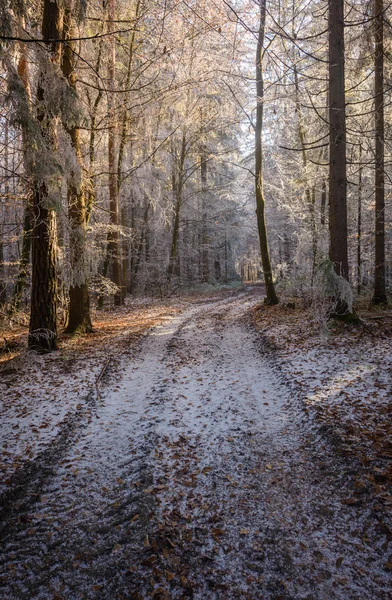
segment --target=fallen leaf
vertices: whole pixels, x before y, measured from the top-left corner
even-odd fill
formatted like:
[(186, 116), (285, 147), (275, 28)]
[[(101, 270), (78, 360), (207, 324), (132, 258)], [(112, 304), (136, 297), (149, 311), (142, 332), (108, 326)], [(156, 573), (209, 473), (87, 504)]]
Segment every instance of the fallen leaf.
[(342, 500), (342, 503), (348, 505), (357, 505), (360, 501), (358, 499), (352, 498), (347, 498)]
[(157, 561), (157, 557), (154, 555), (146, 559), (141, 562), (142, 566), (150, 566)]

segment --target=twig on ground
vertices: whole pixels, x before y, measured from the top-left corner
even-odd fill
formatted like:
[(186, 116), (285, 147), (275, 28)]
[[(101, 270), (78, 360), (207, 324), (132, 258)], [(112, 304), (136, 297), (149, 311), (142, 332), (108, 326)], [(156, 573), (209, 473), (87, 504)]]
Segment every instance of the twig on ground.
[(354, 307), (353, 306), (352, 312), (353, 310), (353, 313), (358, 320), (359, 323), (361, 323), (362, 327), (368, 331), (372, 336), (373, 337), (375, 336), (374, 332), (371, 331), (371, 330), (366, 324), (359, 316)]
[(112, 358), (110, 355), (105, 362), (101, 370), (95, 383), (95, 384), (97, 399), (100, 400), (99, 384), (107, 371), (108, 368)]

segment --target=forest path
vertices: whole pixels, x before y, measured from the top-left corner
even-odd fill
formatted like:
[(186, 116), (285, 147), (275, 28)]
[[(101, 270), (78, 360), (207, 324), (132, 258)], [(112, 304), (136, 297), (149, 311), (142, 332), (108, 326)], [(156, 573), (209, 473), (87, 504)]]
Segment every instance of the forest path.
[(250, 289), (223, 300), (198, 305), (154, 330), (139, 345), (131, 359), (125, 357), (117, 373), (108, 383), (92, 419), (43, 485), (42, 492), (29, 500), (15, 516), (8, 516), (0, 554), (0, 599), (138, 599), (193, 598), (201, 600), (226, 599), (356, 599), (369, 600), (390, 598), (391, 588), (382, 569), (385, 555), (374, 518), (359, 506), (345, 504), (350, 473), (325, 446), (320, 452), (313, 434), (301, 421), (300, 405), (260, 347), (260, 337), (248, 326), (245, 312), (260, 300), (259, 291)]

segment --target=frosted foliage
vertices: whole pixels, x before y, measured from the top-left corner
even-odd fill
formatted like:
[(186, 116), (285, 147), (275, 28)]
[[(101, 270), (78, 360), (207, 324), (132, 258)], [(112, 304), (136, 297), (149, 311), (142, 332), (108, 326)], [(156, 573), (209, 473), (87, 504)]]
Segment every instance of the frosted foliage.
[(62, 264), (61, 269), (64, 280), (67, 287), (72, 286), (79, 285), (87, 280), (91, 281), (91, 290), (110, 296), (114, 295), (119, 291), (115, 284), (110, 284), (106, 277), (97, 274), (102, 260), (102, 240), (107, 241), (108, 232), (119, 231), (122, 239), (127, 238), (132, 239), (134, 232), (130, 230), (104, 223), (97, 222), (86, 229), (79, 227), (75, 227), (71, 228), (71, 224), (68, 219), (64, 219), (64, 224), (69, 238), (73, 243), (67, 245), (67, 251)]
[(62, 168), (66, 176), (67, 182), (75, 187), (79, 192), (82, 181), (82, 173), (80, 165), (71, 143), (70, 136), (60, 129), (59, 134), (59, 160), (61, 163)]
[(333, 263), (326, 257), (318, 266), (316, 276), (316, 289), (319, 293), (318, 295), (326, 299), (330, 305), (329, 310), (332, 314), (334, 312), (338, 303), (342, 303), (347, 305), (347, 312), (352, 312), (353, 294), (352, 289), (348, 281), (344, 278), (336, 274)]
[(40, 50), (37, 51), (39, 65), (41, 70), (40, 77), (41, 77), (40, 84), (45, 91), (44, 103), (41, 103), (41, 108), (45, 115), (52, 117), (59, 117), (64, 125), (69, 129), (79, 126), (83, 120), (83, 115), (81, 112), (80, 105), (77, 94), (73, 88), (69, 86), (66, 80), (61, 73), (58, 65), (47, 60), (47, 54)]
[(318, 261), (320, 260), (320, 252), (318, 251), (316, 257), (312, 256), (312, 243), (311, 232), (306, 227), (302, 222), (301, 235), (292, 234), (291, 239), (296, 241), (290, 262), (283, 260), (275, 266), (282, 279), (279, 284), (280, 293), (286, 294), (289, 296), (299, 296), (306, 306), (315, 300), (315, 296), (320, 295), (320, 290), (315, 289), (315, 274), (313, 264), (314, 258)]
[(50, 149), (49, 131), (43, 132), (34, 114), (32, 113), (26, 91), (20, 78), (10, 60), (6, 57), (8, 77), (8, 91), (14, 110), (11, 120), (12, 125), (22, 130), (25, 136), (24, 153), (25, 168), (28, 174), (33, 177), (40, 184), (45, 182), (47, 189), (49, 203), (59, 192), (63, 170), (58, 160), (57, 153), (53, 151), (53, 145)]
[(67, 288), (80, 285), (89, 280), (94, 269), (94, 256), (87, 242), (86, 236), (87, 232), (83, 227), (72, 224), (69, 220), (65, 219), (63, 223), (66, 229), (69, 242), (63, 250), (60, 267), (64, 283)]
[(90, 263), (90, 258), (87, 251), (87, 247), (85, 244), (85, 240), (84, 237), (82, 241), (78, 246), (80, 251), (79, 253), (77, 262), (74, 264), (73, 268), (68, 271), (70, 276), (68, 282), (67, 282), (69, 286), (78, 286), (83, 284), (90, 279), (91, 272)]
[[(76, 126), (81, 120), (82, 116), (78, 106), (77, 95), (62, 76), (57, 66), (47, 62), (47, 56), (38, 50), (41, 68), (40, 84), (45, 90), (45, 99), (37, 105), (37, 111), (42, 121), (38, 121), (37, 116), (32, 110), (25, 88), (9, 56), (3, 55), (3, 59), (7, 67), (9, 99), (13, 106), (12, 125), (22, 130), (25, 136), (24, 155), (25, 167), (28, 174), (36, 180), (39, 185), (44, 183), (46, 187), (46, 200), (49, 206), (58, 208), (59, 198), (61, 191), (62, 179), (66, 174), (68, 182), (73, 184), (79, 189), (81, 182), (81, 174), (77, 159), (71, 145), (68, 134), (64, 133), (60, 127), (56, 127), (60, 120), (69, 128)], [(53, 143), (55, 134), (59, 134), (58, 143)]]
[[(63, 281), (66, 288), (78, 286), (90, 280), (92, 275), (97, 272), (99, 263), (99, 257), (97, 256), (96, 249), (91, 239), (91, 229), (87, 228), (78, 221), (73, 221), (63, 206), (59, 218), (65, 242), (61, 248), (60, 263), (59, 265)], [(67, 200), (68, 210), (72, 205), (72, 200), (68, 196)], [(63, 197), (66, 196), (63, 189)], [(84, 193), (84, 186), (81, 192)]]
[(98, 274), (91, 280), (91, 287), (92, 291), (99, 295), (104, 295), (110, 297), (114, 297), (119, 291), (119, 289), (110, 279)]
[(37, 137), (36, 143), (39, 144), (40, 140), (40, 134), (38, 125), (32, 114), (27, 94), (23, 84), (9, 56), (3, 51), (1, 51), (1, 57), (7, 69), (7, 80), (9, 99), (12, 103), (14, 110), (12, 117), (11, 124), (22, 129), (24, 132), (32, 138)]

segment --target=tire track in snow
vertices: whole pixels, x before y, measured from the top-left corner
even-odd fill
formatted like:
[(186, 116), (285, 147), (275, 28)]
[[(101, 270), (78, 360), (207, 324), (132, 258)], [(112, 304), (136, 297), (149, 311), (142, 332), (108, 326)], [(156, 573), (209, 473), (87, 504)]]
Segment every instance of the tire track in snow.
[(151, 409), (150, 418), (158, 420), (153, 490), (159, 507), (149, 529), (154, 545), (150, 551), (151, 565), (146, 558), (136, 571), (135, 598), (180, 598), (187, 597), (215, 599), (259, 598), (282, 599), (386, 599), (391, 596), (391, 577), (382, 570), (384, 559), (376, 523), (368, 515), (343, 504), (347, 494), (349, 469), (340, 471), (335, 456), (322, 448), (323, 456), (319, 456), (307, 429), (300, 426), (303, 416), (299, 406), (266, 359), (258, 354), (259, 340), (240, 320), (248, 305), (238, 302), (222, 311), (208, 311), (189, 322), (172, 342), (173, 354), (158, 415)]
[[(111, 572), (106, 556), (114, 556), (119, 573), (118, 547), (127, 539), (128, 532), (118, 531), (131, 525), (131, 531), (142, 529), (153, 501), (142, 492), (151, 483), (148, 460), (154, 446), (154, 438), (144, 414), (146, 407), (155, 402), (166, 368), (164, 362), (171, 339), (192, 315), (209, 310), (217, 301), (203, 303), (157, 327), (135, 348), (133, 360), (125, 359), (122, 365), (126, 372), (117, 385), (111, 384), (103, 395), (101, 403), (92, 395), (65, 426), (53, 445), (37, 460), (18, 475), (14, 488), (4, 498), (1, 528), (3, 544), (0, 554), (0, 590), (4, 589), (5, 598), (52, 598), (51, 594), (62, 593), (65, 588), (72, 597), (78, 597), (78, 590), (86, 588), (91, 597), (99, 597), (101, 579)], [(85, 570), (91, 569), (92, 584), (86, 583)], [(218, 302), (223, 305), (231, 302), (231, 298)], [(81, 555), (85, 556), (84, 568), (79, 560)]]
[(192, 598), (203, 600), (272, 599), (389, 599), (391, 590), (389, 576), (380, 570), (382, 547), (370, 532), (368, 542), (362, 541), (368, 524), (364, 515), (341, 503), (347, 483), (329, 455), (318, 457), (305, 428), (300, 429), (300, 416), (289, 392), (257, 349), (258, 338), (240, 319), (258, 299), (254, 290), (225, 300), (198, 306), (154, 330), (143, 342), (132, 360), (123, 360), (122, 376), (108, 386), (95, 415), (42, 490), (35, 504), (20, 512), (18, 521), (7, 521), (8, 530), (0, 556), (0, 580), (6, 600), (21, 599), (143, 599)]

